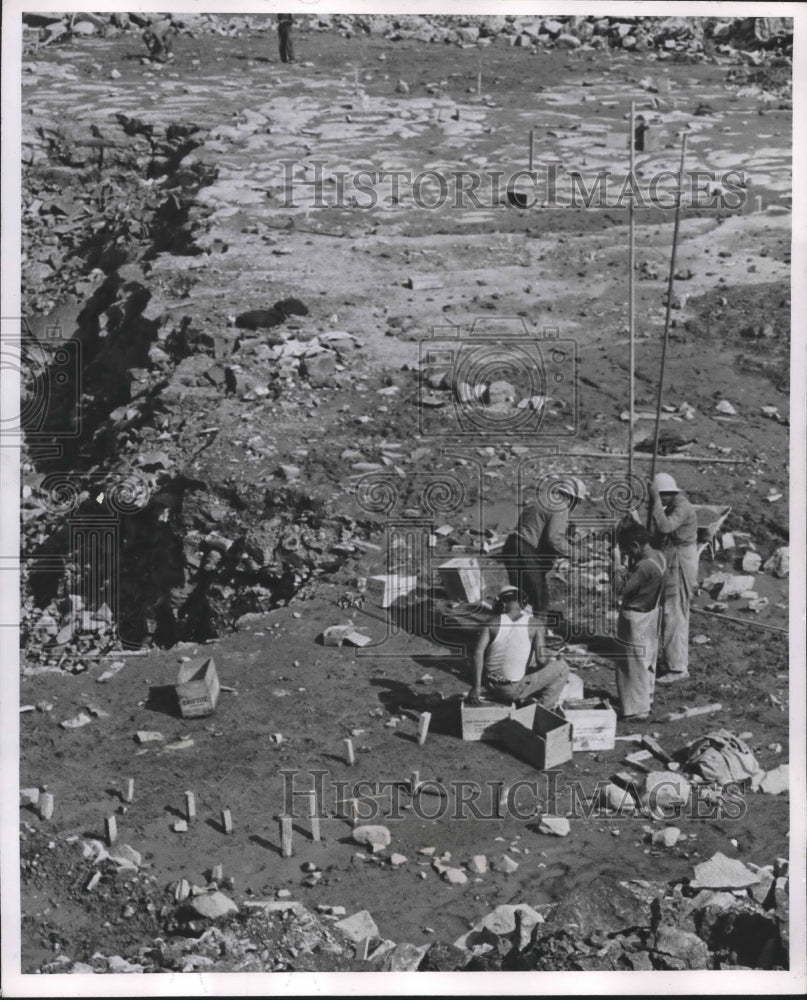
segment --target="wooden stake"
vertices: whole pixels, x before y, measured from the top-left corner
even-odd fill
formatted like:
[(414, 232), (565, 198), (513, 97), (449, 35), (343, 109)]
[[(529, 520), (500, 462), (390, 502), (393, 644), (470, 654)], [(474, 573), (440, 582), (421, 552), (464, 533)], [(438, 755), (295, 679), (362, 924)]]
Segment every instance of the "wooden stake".
[[(672, 304), (676, 254), (680, 224), (680, 216), (684, 179), (684, 169), (687, 141), (687, 136), (685, 132), (682, 138), (680, 165), (679, 169), (674, 226), (667, 291), (667, 298), (664, 333), (658, 390), (656, 416), (651, 468), (649, 478), (652, 483), (655, 472), (659, 438), (667, 351), (668, 346)], [(649, 531), (652, 526), (652, 504), (648, 503), (647, 526)]]
[(94, 890), (101, 878), (101, 875), (100, 871), (95, 871), (88, 881), (85, 887), (85, 891), (90, 892)]
[(344, 741), (346, 761), (349, 766), (355, 765), (355, 755), (352, 740), (347, 737)]
[(531, 175), (534, 170), (534, 156), (535, 134), (535, 130), (534, 128), (529, 131), (529, 171)]
[(125, 779), (124, 790), (122, 796), (124, 803), (130, 803), (133, 801), (134, 793), (134, 779), (130, 777)]
[(307, 793), (309, 804), (309, 815), (311, 822), (312, 839), (318, 842), (321, 840), (320, 821), (317, 811), (317, 806), (316, 791), (313, 789)]
[(360, 822), (358, 804), (358, 800), (354, 798), (349, 799), (350, 805), (350, 812), (351, 824), (353, 828), (356, 828)]
[(418, 727), (418, 742), (421, 746), (425, 743), (428, 733), (431, 717), (431, 713), (427, 712), (423, 712), (420, 717)]
[(418, 792), (420, 785), (419, 771), (416, 770), (411, 772), (410, 782), (410, 786), (411, 794), (414, 797)]
[(633, 472), (635, 389), (635, 328), (634, 324), (635, 310), (635, 201), (632, 194), (635, 181), (635, 101), (631, 101), (630, 114), (630, 133), (629, 150), (631, 195), (629, 203), (629, 411), (630, 415), (628, 433), (628, 475), (632, 478)]
[(48, 820), (52, 817), (54, 809), (54, 796), (50, 793), (44, 792), (40, 794), (38, 804), (38, 809), (41, 819)]
[(221, 883), (223, 880), (223, 864), (217, 864), (212, 867), (211, 872), (211, 881), (218, 883)]
[(361, 960), (367, 960), (369, 953), (370, 943), (371, 939), (368, 937), (363, 939), (358, 946), (357, 951), (357, 957)]
[(186, 819), (189, 825), (195, 821), (196, 817), (196, 810), (195, 797), (194, 793), (190, 791), (185, 791), (185, 807)]
[(105, 820), (105, 834), (108, 847), (111, 846), (116, 842), (118, 835), (116, 819), (114, 816), (108, 816)]
[(282, 816), (279, 818), (281, 839), (281, 851), (282, 857), (287, 858), (292, 856), (293, 852), (293, 841), (292, 818), (289, 816)]
[(497, 815), (501, 818), (505, 818), (506, 814), (506, 810), (509, 791), (509, 786), (505, 784), (502, 784), (499, 793), (497, 805)]
[(224, 833), (228, 835), (233, 834), (233, 822), (230, 809), (226, 808), (221, 810), (221, 823)]

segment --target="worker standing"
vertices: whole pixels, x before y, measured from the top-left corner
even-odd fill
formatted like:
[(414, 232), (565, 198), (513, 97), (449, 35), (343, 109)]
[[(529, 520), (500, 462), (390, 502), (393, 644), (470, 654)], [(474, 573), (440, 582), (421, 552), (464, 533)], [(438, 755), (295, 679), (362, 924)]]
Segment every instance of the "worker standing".
[(171, 61), (174, 57), (172, 49), (173, 41), (177, 34), (177, 27), (171, 16), (154, 20), (145, 28), (142, 36), (148, 50), (150, 61), (163, 62)]
[(572, 547), (567, 537), (570, 513), (585, 496), (585, 485), (578, 479), (564, 479), (554, 488), (554, 493), (566, 499), (567, 503), (562, 509), (556, 510), (538, 500), (525, 506), (522, 510), (515, 529), (506, 539), (501, 556), (506, 567), (510, 584), (522, 590), (535, 613), (543, 613), (548, 609), (550, 601), (547, 577), (557, 558), (572, 558)]
[(616, 682), (623, 719), (643, 720), (647, 718), (652, 707), (659, 639), (659, 606), (662, 596), (666, 560), (662, 553), (652, 549), (650, 533), (638, 526), (633, 526), (621, 537), (620, 544), (629, 557), (631, 571), (623, 593), (617, 624), (617, 638), (621, 646), (616, 667)]
[(661, 641), (666, 669), (665, 675), (657, 677), (658, 684), (669, 684), (689, 677), (689, 624), (691, 596), (697, 584), (698, 566), (697, 535), (698, 530), (697, 513), (672, 476), (666, 473), (658, 473), (650, 485), (650, 526), (657, 548), (661, 549), (667, 563), (667, 568), (662, 597)]
[(294, 18), (293, 14), (289, 13), (281, 13), (277, 15), (279, 51), (281, 62), (286, 63), (295, 63), (292, 35), (292, 30)]

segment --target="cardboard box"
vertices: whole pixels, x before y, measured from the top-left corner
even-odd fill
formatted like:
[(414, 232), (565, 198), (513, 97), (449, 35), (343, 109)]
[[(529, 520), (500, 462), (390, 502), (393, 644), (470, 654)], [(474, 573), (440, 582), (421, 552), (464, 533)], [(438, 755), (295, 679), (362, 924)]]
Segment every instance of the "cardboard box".
[(496, 702), (486, 702), (479, 706), (470, 706), (462, 702), (460, 711), (462, 735), (463, 741), (501, 741), (502, 723), (516, 716), (526, 726), (531, 726), (536, 705), (527, 705), (520, 709)]
[(214, 660), (208, 656), (187, 662), (180, 667), (176, 687), (177, 697), (182, 718), (206, 717), (214, 711), (220, 692), (220, 687)]
[(519, 710), (501, 724), (501, 734), (504, 745), (516, 756), (535, 766), (539, 770), (549, 769), (571, 760), (573, 752), (572, 725), (559, 715), (540, 706), (534, 706), (534, 711), (531, 723), (524, 721), (524, 717), (519, 715)]
[(483, 589), (482, 572), (477, 559), (472, 557), (454, 558), (441, 565), (438, 569), (442, 585), (448, 597), (452, 600), (465, 603), (476, 604), (481, 601)]
[(367, 579), (366, 594), (376, 604), (383, 608), (387, 608), (401, 598), (409, 596), (417, 587), (418, 580), (417, 576), (402, 576), (394, 574), (372, 576)]
[(573, 751), (607, 750), (614, 749), (617, 717), (616, 713), (607, 701), (593, 698), (580, 701), (567, 701), (560, 711), (563, 716), (572, 725)]

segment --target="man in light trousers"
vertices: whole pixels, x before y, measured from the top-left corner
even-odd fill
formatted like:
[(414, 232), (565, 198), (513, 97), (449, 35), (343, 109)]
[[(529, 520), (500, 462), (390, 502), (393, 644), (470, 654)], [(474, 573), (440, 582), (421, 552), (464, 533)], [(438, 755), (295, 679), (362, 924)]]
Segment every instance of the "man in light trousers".
[(659, 605), (661, 601), (666, 561), (661, 553), (651, 548), (649, 533), (637, 525), (620, 537), (620, 545), (627, 553), (631, 566), (631, 572), (623, 593), (617, 625), (617, 638), (620, 648), (616, 665), (616, 682), (623, 719), (645, 720), (652, 708), (659, 637)]
[(666, 669), (665, 673), (657, 678), (657, 684), (670, 684), (689, 677), (689, 624), (691, 596), (697, 584), (698, 568), (697, 534), (698, 528), (697, 513), (672, 476), (666, 473), (658, 473), (650, 485), (651, 531), (654, 535), (656, 548), (660, 548), (668, 564), (662, 596), (661, 642)]

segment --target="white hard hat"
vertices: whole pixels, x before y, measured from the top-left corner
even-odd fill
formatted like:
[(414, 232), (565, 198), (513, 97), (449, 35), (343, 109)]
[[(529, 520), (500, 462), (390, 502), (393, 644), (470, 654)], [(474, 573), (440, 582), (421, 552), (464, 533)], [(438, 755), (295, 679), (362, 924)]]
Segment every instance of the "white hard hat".
[(585, 485), (580, 479), (572, 477), (568, 477), (563, 479), (557, 487), (557, 490), (579, 500), (585, 499), (586, 495), (586, 490)]
[(667, 492), (672, 493), (681, 492), (674, 479), (669, 473), (657, 473), (654, 479), (654, 485), (659, 493)]

